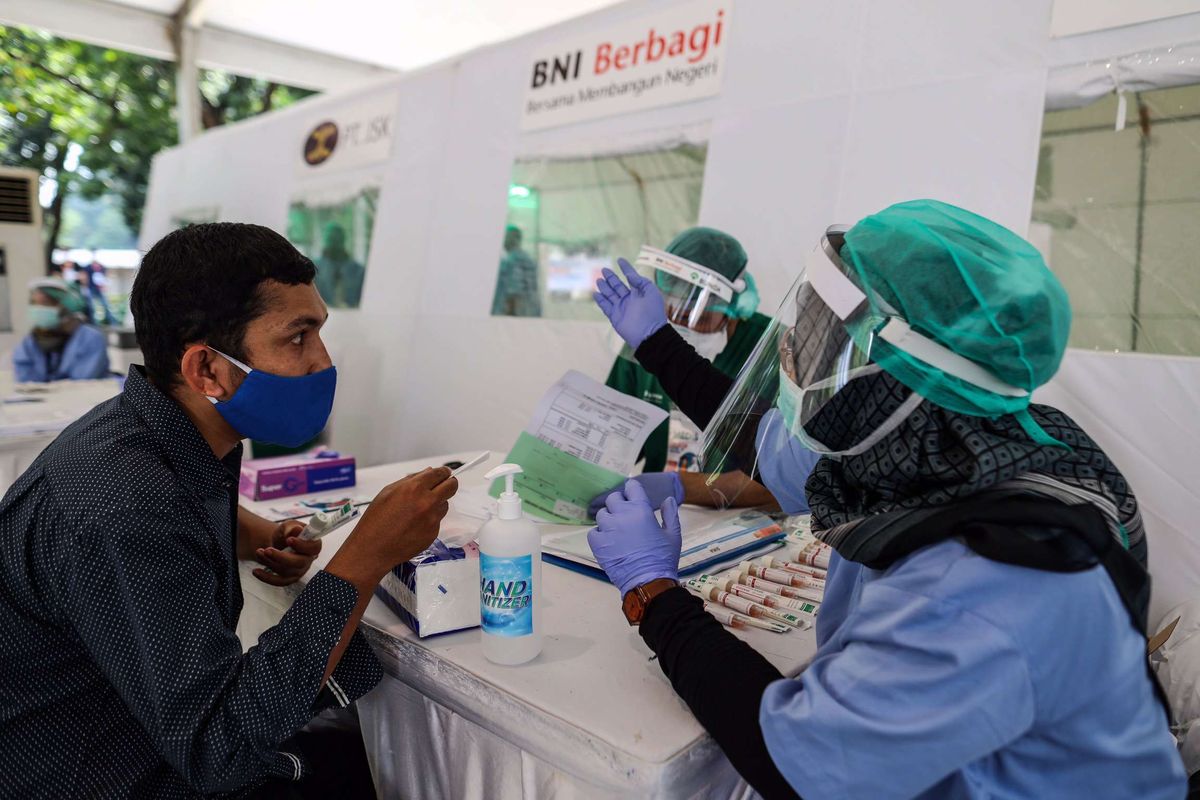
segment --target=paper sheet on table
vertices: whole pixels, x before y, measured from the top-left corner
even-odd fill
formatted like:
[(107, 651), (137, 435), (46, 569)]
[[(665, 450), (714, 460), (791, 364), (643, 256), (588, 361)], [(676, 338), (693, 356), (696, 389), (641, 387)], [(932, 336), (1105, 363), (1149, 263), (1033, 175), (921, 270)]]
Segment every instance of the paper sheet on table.
[[(587, 522), (587, 505), (594, 496), (619, 485), (630, 473), (647, 438), (667, 417), (667, 411), (607, 387), (576, 371), (569, 371), (543, 395), (527, 428), (519, 437), (506, 461), (521, 465), (524, 472), (516, 478), (515, 485), (524, 502), (524, 509), (533, 516), (555, 523)], [(498, 480), (491, 488), (490, 495), (497, 498), (504, 484)]]
[(630, 475), (647, 438), (669, 416), (667, 411), (606, 386), (572, 369), (568, 372), (543, 395), (526, 430), (531, 436), (579, 459), (623, 476)]
[[(679, 564), (680, 572), (686, 572), (744, 550), (760, 546), (781, 538), (785, 535), (783, 528), (770, 517), (754, 509), (732, 509), (721, 511), (684, 506), (679, 510), (683, 541)], [(595, 568), (599, 567), (587, 542), (587, 528), (544, 539), (543, 552)]]
[[(559, 523), (575, 523), (587, 521), (587, 504), (596, 495), (620, 485), (626, 476), (580, 459), (532, 436), (523, 431), (505, 461), (521, 465), (524, 471), (515, 477), (514, 487), (523, 500), (523, 509), (531, 515), (547, 521)], [(504, 480), (497, 480), (489, 493), (493, 497), (498, 497), (504, 486)]]

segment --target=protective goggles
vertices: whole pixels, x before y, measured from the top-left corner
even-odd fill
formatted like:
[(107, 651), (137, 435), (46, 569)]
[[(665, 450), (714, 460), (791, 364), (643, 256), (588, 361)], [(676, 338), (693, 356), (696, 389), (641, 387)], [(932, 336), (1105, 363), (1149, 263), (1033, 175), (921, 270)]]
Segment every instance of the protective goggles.
[(668, 319), (671, 323), (703, 333), (715, 333), (724, 329), (730, 320), (736, 295), (748, 288), (743, 278), (732, 281), (712, 269), (653, 247), (643, 245), (634, 264), (645, 274), (652, 273), (657, 286), (664, 297)]

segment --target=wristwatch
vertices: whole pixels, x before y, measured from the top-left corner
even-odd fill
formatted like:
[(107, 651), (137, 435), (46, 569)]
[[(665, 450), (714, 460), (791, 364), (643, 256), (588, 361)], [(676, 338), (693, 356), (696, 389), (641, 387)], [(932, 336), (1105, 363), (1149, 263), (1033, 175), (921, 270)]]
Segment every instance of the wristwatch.
[(638, 625), (643, 619), (647, 605), (656, 596), (679, 585), (675, 580), (668, 578), (658, 578), (647, 583), (639, 585), (625, 594), (622, 603), (622, 610), (630, 625)]

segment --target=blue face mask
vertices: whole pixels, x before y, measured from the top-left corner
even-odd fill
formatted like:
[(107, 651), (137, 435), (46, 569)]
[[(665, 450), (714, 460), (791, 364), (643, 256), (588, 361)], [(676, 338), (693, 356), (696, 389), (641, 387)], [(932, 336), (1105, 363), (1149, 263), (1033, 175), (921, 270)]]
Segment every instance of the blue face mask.
[(297, 377), (280, 376), (253, 369), (247, 365), (210, 347), (213, 351), (248, 374), (231, 398), (225, 401), (209, 398), (218, 413), (243, 437), (286, 447), (297, 447), (315, 438), (324, 428), (331, 412), (336, 386), (336, 368), (332, 366), (319, 372)]
[(792, 514), (809, 513), (810, 509), (806, 498), (805, 487), (809, 475), (821, 456), (806, 448), (789, 431), (780, 410), (772, 408), (760, 421), (756, 434), (757, 466), (760, 480), (776, 499), (785, 513)]

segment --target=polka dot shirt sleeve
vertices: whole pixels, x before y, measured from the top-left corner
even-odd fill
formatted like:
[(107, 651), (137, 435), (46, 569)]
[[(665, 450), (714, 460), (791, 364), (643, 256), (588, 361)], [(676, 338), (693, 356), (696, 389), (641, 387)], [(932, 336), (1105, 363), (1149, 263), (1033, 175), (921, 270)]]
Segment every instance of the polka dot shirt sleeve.
[(305, 766), (298, 756), (275, 749), (324, 705), (344, 705), (367, 691), (380, 678), (379, 666), (361, 634), (356, 634), (324, 691), (321, 682), (329, 658), (356, 603), (358, 591), (348, 582), (325, 572), (317, 573), (278, 625), (263, 633), (257, 645), (245, 653), (223, 612), (209, 554), (204, 551), (203, 536), (181, 535), (181, 529), (203, 523), (128, 510), (107, 514), (76, 534), (74, 555), (65, 572), (62, 593), (65, 615), (93, 660), (169, 763), (192, 789), (204, 793), (230, 791), (272, 777), (299, 779)]

